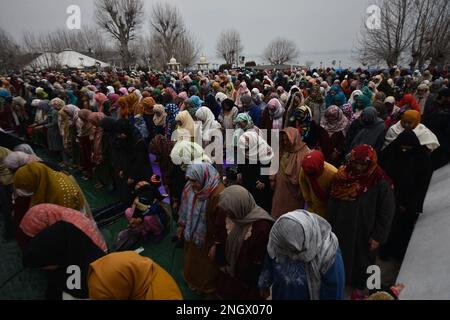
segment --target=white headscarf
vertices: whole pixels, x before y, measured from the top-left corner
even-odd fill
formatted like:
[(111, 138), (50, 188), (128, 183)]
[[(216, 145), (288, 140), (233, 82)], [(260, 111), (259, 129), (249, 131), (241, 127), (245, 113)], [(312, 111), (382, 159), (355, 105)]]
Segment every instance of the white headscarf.
[(280, 217), (271, 229), (268, 245), (268, 253), (271, 259), (275, 259), (279, 263), (283, 263), (287, 258), (291, 260), (304, 262), (308, 282), (308, 286), (311, 300), (320, 300), (321, 277), (328, 271), (335, 261), (336, 253), (339, 246), (338, 240), (335, 234), (333, 233), (330, 225), (326, 220), (315, 214), (310, 213), (304, 210), (296, 210)]
[(205, 141), (209, 142), (213, 136), (217, 134), (217, 132), (221, 133), (221, 126), (215, 119), (214, 115), (211, 110), (207, 107), (200, 107), (196, 112), (195, 116), (198, 120), (202, 122), (202, 135), (203, 141)]
[(256, 132), (252, 130), (248, 130), (248, 131), (241, 135), (239, 139), (238, 146), (244, 153), (247, 149), (246, 157), (251, 163), (254, 162), (256, 163), (261, 162), (265, 164), (269, 163), (273, 159), (274, 155), (272, 148), (268, 145), (266, 141)]

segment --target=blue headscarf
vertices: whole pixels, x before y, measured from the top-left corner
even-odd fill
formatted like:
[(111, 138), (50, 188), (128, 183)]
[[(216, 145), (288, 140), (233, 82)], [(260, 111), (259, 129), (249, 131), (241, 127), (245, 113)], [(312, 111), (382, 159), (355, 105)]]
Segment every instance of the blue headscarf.
[[(344, 93), (340, 87), (335, 85), (330, 88), (330, 90), (326, 97), (326, 106), (327, 108), (331, 106), (332, 105), (337, 105), (338, 107), (342, 107), (347, 101), (347, 100)], [(332, 95), (331, 92), (335, 92), (335, 95)]]

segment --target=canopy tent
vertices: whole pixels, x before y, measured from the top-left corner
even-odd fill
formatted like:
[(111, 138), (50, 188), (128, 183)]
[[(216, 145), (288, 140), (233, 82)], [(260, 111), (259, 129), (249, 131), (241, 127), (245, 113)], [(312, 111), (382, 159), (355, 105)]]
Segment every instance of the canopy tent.
[(59, 53), (47, 52), (42, 54), (36, 58), (23, 69), (30, 70), (52, 68), (59, 68), (80, 69), (97, 67), (98, 63), (100, 67), (108, 67), (108, 64), (95, 59), (72, 50), (65, 50)]

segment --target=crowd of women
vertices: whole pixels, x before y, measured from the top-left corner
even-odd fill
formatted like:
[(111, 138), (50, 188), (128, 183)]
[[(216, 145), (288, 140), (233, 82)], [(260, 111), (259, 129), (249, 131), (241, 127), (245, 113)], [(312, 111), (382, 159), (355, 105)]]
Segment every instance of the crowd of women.
[[(148, 212), (152, 204), (164, 198), (154, 193), (143, 201), (136, 198), (136, 190), (160, 179), (169, 198), (177, 233), (174, 241), (183, 246), (183, 278), (192, 290), (203, 296), (235, 299), (344, 299), (345, 288), (352, 290), (351, 299), (366, 299), (369, 293), (366, 285), (367, 267), (376, 263), (376, 258), (402, 260), (426, 195), (433, 171), (450, 162), (450, 102), (449, 73), (426, 70), (422, 73), (394, 68), (375, 72), (344, 70), (230, 71), (189, 73), (135, 72), (75, 72), (67, 74), (56, 72), (25, 73), (2, 78), (0, 93), (0, 158), (1, 206), (8, 238), (15, 236), (23, 251), (23, 262), (26, 267), (44, 268), (49, 274), (47, 298), (60, 299), (63, 293), (79, 298), (104, 299), (183, 299), (178, 286), (168, 273), (152, 260), (128, 251), (111, 253), (96, 225), (82, 191), (70, 173), (78, 169), (85, 180), (95, 181), (97, 189), (112, 189), (123, 204)], [(227, 130), (234, 130), (233, 148), (246, 161), (236, 164), (224, 162), (222, 153), (209, 154), (204, 150)], [(82, 270), (82, 287), (73, 289), (66, 287), (66, 267), (77, 264)], [(32, 149), (47, 148), (60, 163), (46, 163)], [(271, 138), (263, 134), (263, 130), (278, 130), (280, 151), (276, 153)], [(263, 173), (275, 158), (279, 163), (279, 172), (269, 175)], [(154, 162), (161, 168), (161, 177), (153, 175), (150, 153), (156, 156)]]

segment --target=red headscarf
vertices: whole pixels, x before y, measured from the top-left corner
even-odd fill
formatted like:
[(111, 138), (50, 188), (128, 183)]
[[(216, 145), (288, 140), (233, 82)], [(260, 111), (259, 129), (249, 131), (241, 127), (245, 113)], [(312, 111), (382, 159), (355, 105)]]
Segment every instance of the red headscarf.
[(316, 196), (322, 201), (327, 201), (328, 197), (327, 191), (319, 184), (318, 179), (324, 172), (324, 168), (325, 162), (323, 153), (318, 150), (313, 151), (303, 159), (302, 166), (303, 170), (307, 176), (311, 184), (313, 190)]
[[(336, 181), (332, 187), (331, 196), (336, 199), (352, 201), (356, 199), (367, 191), (382, 179), (386, 179), (392, 187), (392, 183), (390, 179), (382, 169), (377, 165), (377, 153), (370, 145), (358, 145), (352, 150), (348, 164), (339, 169), (336, 175)], [(369, 165), (367, 171), (361, 174), (356, 174), (353, 169), (353, 165), (356, 161), (361, 162), (367, 162)]]
[(412, 94), (405, 94), (403, 98), (399, 103), (398, 105), (401, 109), (402, 108), (409, 105), (410, 109), (417, 111), (420, 113), (420, 106), (417, 101)]

